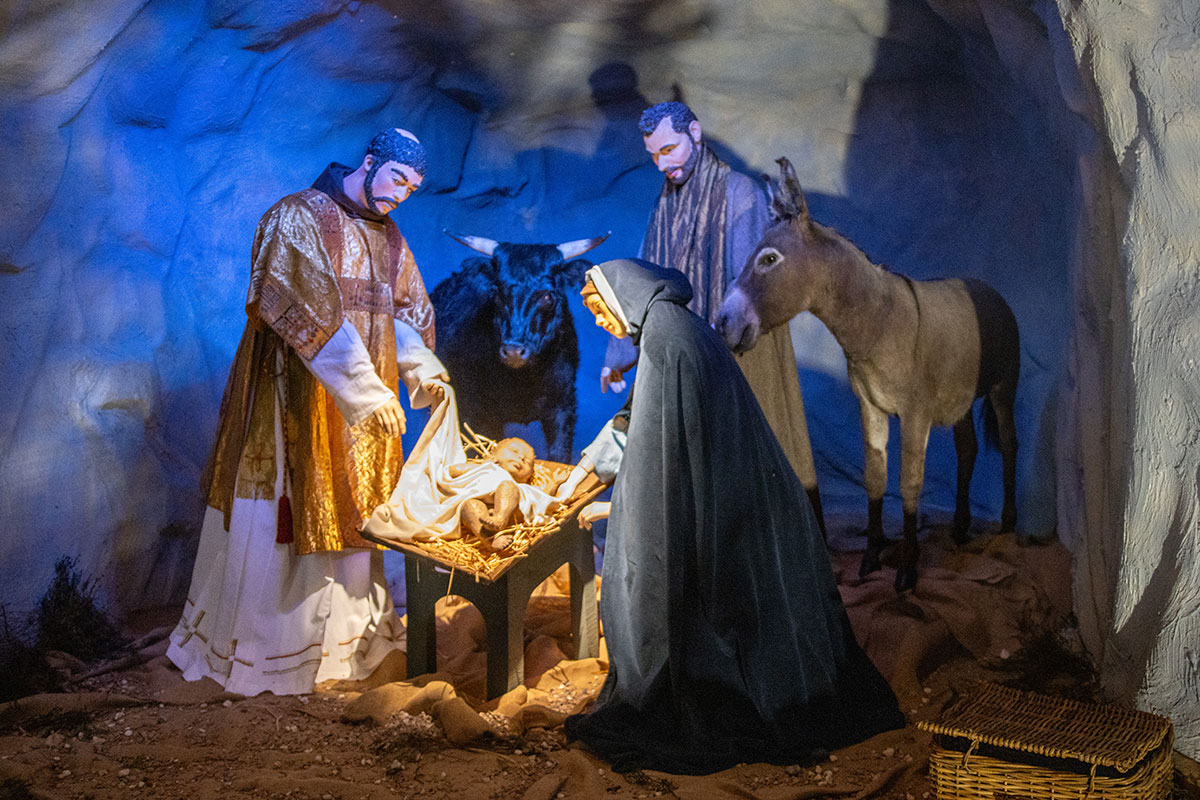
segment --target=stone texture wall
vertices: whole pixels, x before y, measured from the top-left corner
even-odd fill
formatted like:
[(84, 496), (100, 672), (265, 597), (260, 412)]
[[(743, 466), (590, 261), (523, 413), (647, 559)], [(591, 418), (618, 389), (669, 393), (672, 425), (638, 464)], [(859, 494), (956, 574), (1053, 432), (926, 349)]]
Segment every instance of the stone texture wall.
[(1078, 68), (1078, 90), (1072, 100), (1089, 127), (1080, 140), (1082, 216), (1074, 273), (1077, 301), (1065, 402), (1060, 513), (1064, 535), (1075, 544), (1075, 599), (1082, 630), (1112, 696), (1173, 718), (1177, 749), (1195, 758), (1200, 754), (1200, 677), (1196, 652), (1200, 636), (1200, 390), (1195, 363), (1200, 334), (1197, 310), (1200, 299), (1200, 91), (1200, 11), (1193, 2), (1167, 0), (1131, 6), (1085, 1), (1059, 3)]

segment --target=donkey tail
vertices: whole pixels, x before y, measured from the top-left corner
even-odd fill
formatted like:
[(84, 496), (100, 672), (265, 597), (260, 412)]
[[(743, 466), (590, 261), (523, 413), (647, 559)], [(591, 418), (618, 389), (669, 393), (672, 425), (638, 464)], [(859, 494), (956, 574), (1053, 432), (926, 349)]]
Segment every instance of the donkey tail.
[(998, 452), (1000, 451), (999, 427), (997, 421), (997, 413), (990, 394), (984, 394), (980, 410), (984, 442), (987, 446)]
[(967, 278), (963, 282), (976, 312), (981, 348), (978, 381), (976, 393), (984, 398), (982, 409), (984, 437), (987, 444), (997, 450), (1001, 449), (999, 438), (998, 413), (995, 403), (998, 396), (1007, 416), (1011, 415), (1020, 369), (1020, 337), (1015, 315), (999, 293), (984, 282)]

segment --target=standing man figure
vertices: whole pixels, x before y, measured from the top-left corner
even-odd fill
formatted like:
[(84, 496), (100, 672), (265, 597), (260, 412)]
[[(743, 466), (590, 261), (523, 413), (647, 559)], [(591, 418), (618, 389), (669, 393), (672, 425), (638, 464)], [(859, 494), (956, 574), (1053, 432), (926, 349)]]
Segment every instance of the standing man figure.
[[(647, 261), (682, 271), (692, 285), (694, 295), (687, 308), (711, 324), (715, 321), (727, 286), (736, 277), (764, 234), (768, 216), (765, 196), (749, 177), (733, 171), (702, 140), (702, 127), (690, 108), (681, 102), (664, 102), (645, 109), (639, 122), (647, 152), (665, 178), (658, 202), (652, 212), (639, 256)], [(787, 326), (781, 326), (761, 340), (757, 347), (736, 359), (782, 448), (811, 501), (821, 532), (826, 532), (794, 354)], [(623, 373), (634, 366), (637, 356), (627, 339), (611, 339), (601, 374), (601, 388), (623, 389)]]
[(382, 553), (357, 536), (363, 522), (390, 494), (402, 467), (401, 436), (406, 419), (396, 394), (402, 381), (414, 408), (441, 401), (447, 376), (434, 354), (434, 314), (411, 252), (395, 224), (386, 216), (420, 186), (427, 168), (424, 148), (410, 132), (391, 128), (374, 136), (358, 169), (332, 163), (310, 188), (281, 199), (260, 219), (253, 242), (246, 325), (222, 400), (217, 440), (204, 479), (208, 504), (192, 581), (182, 618), (170, 638), (168, 655), (189, 681), (208, 676), (229, 691), (246, 695), (307, 693), (321, 680), (365, 678), (396, 645), (400, 629), (383, 574)]

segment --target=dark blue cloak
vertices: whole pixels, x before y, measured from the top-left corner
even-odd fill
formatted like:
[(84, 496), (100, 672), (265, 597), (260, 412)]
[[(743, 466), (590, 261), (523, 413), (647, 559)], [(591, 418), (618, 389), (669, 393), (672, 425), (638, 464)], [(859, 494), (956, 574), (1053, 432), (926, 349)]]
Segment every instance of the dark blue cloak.
[(620, 260), (599, 265), (641, 349), (624, 459), (614, 485), (602, 574), (600, 613), (610, 659), (609, 674), (592, 711), (567, 719), (566, 731), (620, 771), (646, 767), (676, 773), (709, 773), (743, 762), (806, 763), (823, 753), (905, 725), (891, 689), (856, 642), (838, 592), (828, 556), (807, 497), (727, 347), (709, 325), (684, 307), (692, 292), (682, 273), (640, 261)]

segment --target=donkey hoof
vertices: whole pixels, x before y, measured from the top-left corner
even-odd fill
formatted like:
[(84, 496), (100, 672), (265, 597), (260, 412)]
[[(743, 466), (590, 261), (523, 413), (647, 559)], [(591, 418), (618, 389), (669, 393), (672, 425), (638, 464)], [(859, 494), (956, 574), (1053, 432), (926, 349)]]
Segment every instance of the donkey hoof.
[(952, 533), (953, 541), (957, 544), (964, 544), (969, 540), (972, 517), (969, 509), (960, 503), (955, 512), (953, 520)]
[(882, 567), (880, 556), (880, 552), (877, 548), (868, 547), (864, 554), (860, 563), (859, 578), (864, 579), (872, 573), (879, 571)]
[(906, 565), (900, 566), (897, 570), (894, 587), (897, 594), (902, 594), (914, 590), (917, 583), (917, 570), (915, 565)]

